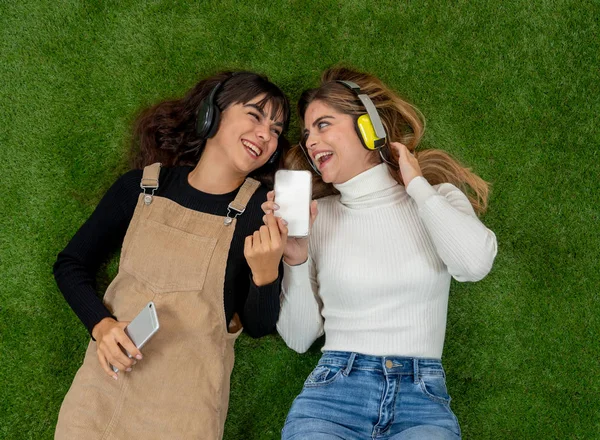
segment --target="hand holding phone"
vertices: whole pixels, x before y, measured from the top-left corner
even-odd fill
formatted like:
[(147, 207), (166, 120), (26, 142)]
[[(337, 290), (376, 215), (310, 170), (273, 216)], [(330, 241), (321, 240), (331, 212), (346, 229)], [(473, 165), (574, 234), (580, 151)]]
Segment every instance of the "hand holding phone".
[[(124, 331), (131, 341), (139, 351), (152, 336), (158, 331), (159, 327), (158, 317), (154, 303), (151, 300), (142, 310), (124, 329)], [(126, 356), (131, 359), (133, 357), (128, 350), (127, 347), (124, 347)], [(116, 374), (119, 370), (113, 364), (112, 369)]]
[(306, 237), (309, 235), (310, 223), (310, 206), (312, 194), (312, 177), (311, 173), (307, 171), (285, 170), (278, 170), (275, 174), (275, 181), (274, 185), (275, 197), (274, 201), (280, 208), (274, 212), (275, 216), (280, 217), (287, 221), (288, 237)]
[[(307, 260), (308, 256), (308, 236), (300, 236), (295, 238), (288, 238), (283, 255), (285, 262), (290, 265), (296, 265), (301, 264)], [(281, 197), (277, 196), (276, 190), (274, 191), (270, 191), (267, 195), (267, 201), (260, 206), (265, 214), (272, 214), (286, 218), (281, 213), (281, 208), (279, 204)], [(318, 214), (317, 201), (310, 202), (310, 196), (308, 205), (309, 216), (308, 229), (310, 230)], [(276, 189), (281, 187), (276, 184)], [(274, 202), (276, 198), (278, 203)]]
[[(112, 318), (104, 318), (92, 329), (92, 335), (96, 342), (96, 349), (98, 358), (100, 365), (107, 374), (116, 380), (118, 377), (115, 373), (120, 370), (125, 371), (129, 371), (135, 362), (134, 358), (138, 360), (142, 359), (142, 355), (135, 343), (132, 341), (125, 329), (133, 323), (123, 322), (119, 322)], [(129, 358), (123, 350), (131, 354)], [(158, 321), (156, 320), (156, 329), (158, 329)], [(139, 324), (135, 324), (133, 328), (137, 328)], [(143, 312), (148, 308), (149, 304), (145, 307)], [(137, 336), (132, 336), (137, 340)]]

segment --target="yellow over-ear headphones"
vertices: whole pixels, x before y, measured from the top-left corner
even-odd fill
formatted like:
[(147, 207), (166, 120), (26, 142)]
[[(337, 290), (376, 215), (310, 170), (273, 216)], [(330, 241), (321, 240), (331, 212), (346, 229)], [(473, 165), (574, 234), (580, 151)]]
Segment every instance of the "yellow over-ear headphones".
[(360, 87), (355, 82), (339, 80), (337, 82), (352, 90), (357, 96), (365, 107), (367, 113), (359, 116), (355, 123), (355, 128), (360, 140), (365, 148), (372, 151), (379, 150), (384, 147), (387, 141), (387, 134), (374, 104), (367, 94), (361, 93)]

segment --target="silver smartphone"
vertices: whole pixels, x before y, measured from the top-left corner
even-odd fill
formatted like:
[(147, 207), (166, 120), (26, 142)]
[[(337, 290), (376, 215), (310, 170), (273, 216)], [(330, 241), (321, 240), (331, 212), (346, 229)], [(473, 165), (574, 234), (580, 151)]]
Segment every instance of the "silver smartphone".
[(309, 235), (310, 217), (310, 206), (312, 195), (312, 175), (309, 171), (291, 170), (278, 170), (275, 175), (275, 181), (274, 185), (275, 197), (274, 201), (280, 207), (275, 213), (276, 216), (281, 217), (288, 222), (288, 237), (305, 237)]
[[(155, 305), (151, 300), (142, 310), (125, 328), (125, 332), (137, 348), (141, 349), (146, 343), (159, 329), (159, 323)], [(119, 371), (116, 367), (112, 366), (113, 371), (117, 372)], [(126, 353), (130, 358), (132, 356), (126, 352)]]

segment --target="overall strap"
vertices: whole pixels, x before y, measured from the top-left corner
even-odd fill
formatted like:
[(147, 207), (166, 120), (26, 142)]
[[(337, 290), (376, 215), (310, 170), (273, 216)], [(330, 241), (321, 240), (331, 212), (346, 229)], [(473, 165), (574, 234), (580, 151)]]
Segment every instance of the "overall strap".
[(260, 182), (257, 181), (251, 178), (246, 178), (244, 183), (238, 192), (236, 198), (228, 206), (228, 212), (227, 216), (224, 221), (224, 225), (230, 225), (236, 217), (242, 214), (245, 210), (247, 204), (252, 196), (256, 190), (260, 186)]
[[(144, 202), (147, 206), (152, 203), (154, 193), (159, 186), (159, 178), (161, 165), (159, 162), (146, 166), (143, 170), (143, 175), (140, 184), (144, 194)], [(151, 189), (151, 194), (146, 194), (146, 189)]]

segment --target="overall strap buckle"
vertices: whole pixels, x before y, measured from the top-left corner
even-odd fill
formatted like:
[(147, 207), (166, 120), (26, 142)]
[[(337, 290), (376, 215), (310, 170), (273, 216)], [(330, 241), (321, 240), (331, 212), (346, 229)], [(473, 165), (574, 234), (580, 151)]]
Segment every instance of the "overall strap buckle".
[[(140, 187), (142, 188), (144, 196), (144, 204), (149, 206), (152, 202), (155, 191), (159, 188), (160, 163), (155, 163), (145, 167), (143, 171), (143, 175), (140, 183)], [(151, 190), (151, 193), (147, 193), (146, 190)]]
[(260, 185), (261, 183), (251, 178), (246, 178), (245, 182), (239, 190), (235, 198), (228, 206), (227, 215), (224, 219), (224, 225), (228, 226), (232, 224), (234, 219), (245, 212), (246, 207), (251, 197)]

